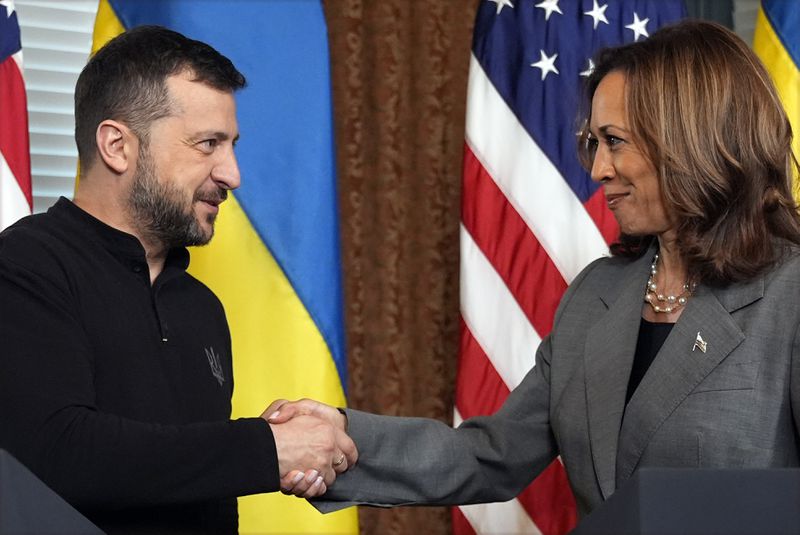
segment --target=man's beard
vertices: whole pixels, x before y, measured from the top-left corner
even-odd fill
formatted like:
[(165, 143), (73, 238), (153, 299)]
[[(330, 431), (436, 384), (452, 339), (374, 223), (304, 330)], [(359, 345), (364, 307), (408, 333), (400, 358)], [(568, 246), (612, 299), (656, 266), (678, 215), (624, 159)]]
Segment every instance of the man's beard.
[(154, 164), (146, 147), (140, 151), (137, 169), (133, 178), (132, 186), (128, 201), (128, 206), (135, 226), (146, 240), (163, 245), (166, 249), (207, 244), (213, 236), (214, 230), (213, 225), (217, 214), (208, 214), (207, 221), (211, 226), (211, 231), (205, 231), (195, 216), (193, 208), (195, 203), (201, 200), (212, 200), (221, 202), (227, 198), (227, 190), (216, 187), (209, 191), (198, 190), (194, 194), (191, 202), (186, 206), (185, 193), (171, 184), (158, 182)]

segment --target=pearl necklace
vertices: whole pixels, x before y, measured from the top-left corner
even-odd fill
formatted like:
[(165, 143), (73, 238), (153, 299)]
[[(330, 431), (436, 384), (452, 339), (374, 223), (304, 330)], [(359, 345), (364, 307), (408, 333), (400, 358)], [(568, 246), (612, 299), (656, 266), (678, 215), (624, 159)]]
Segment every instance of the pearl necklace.
[(681, 294), (675, 295), (665, 295), (661, 293), (656, 293), (658, 289), (655, 280), (657, 273), (657, 265), (659, 257), (658, 253), (656, 253), (652, 262), (650, 272), (645, 291), (644, 301), (648, 303), (656, 313), (670, 313), (685, 305), (695, 288), (697, 284), (690, 284), (688, 280), (684, 283)]

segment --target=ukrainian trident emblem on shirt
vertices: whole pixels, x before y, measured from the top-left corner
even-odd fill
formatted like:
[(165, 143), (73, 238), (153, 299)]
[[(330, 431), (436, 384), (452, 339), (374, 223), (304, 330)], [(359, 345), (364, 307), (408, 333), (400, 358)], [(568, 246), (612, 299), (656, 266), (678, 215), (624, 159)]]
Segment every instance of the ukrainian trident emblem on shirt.
[(221, 364), (219, 355), (215, 351), (213, 347), (208, 348), (204, 348), (205, 354), (207, 359), (213, 375), (217, 380), (220, 386), (222, 385), (225, 380)]

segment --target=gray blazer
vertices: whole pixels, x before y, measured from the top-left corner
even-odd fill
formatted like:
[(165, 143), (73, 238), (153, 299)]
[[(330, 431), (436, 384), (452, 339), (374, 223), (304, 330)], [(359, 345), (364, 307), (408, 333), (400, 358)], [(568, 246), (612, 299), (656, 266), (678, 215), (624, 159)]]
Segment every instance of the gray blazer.
[[(588, 266), (571, 285), (560, 304), (551, 335), (542, 342), (536, 354), (536, 364), (495, 415), (467, 420), (457, 430), (430, 419), (379, 416), (348, 410), (349, 431), (360, 451), (359, 465), (339, 478), (316, 506), (325, 512), (358, 503), (384, 506), (406, 504), (461, 504), (511, 500), (560, 453), (582, 516), (613, 494), (639, 467), (767, 468), (800, 466), (798, 434), (800, 411), (800, 255), (793, 249), (779, 266), (747, 283), (719, 289), (699, 286), (626, 407), (625, 397), (636, 344), (652, 251), (634, 262), (605, 257)], [(696, 342), (699, 335), (706, 344), (703, 352)]]

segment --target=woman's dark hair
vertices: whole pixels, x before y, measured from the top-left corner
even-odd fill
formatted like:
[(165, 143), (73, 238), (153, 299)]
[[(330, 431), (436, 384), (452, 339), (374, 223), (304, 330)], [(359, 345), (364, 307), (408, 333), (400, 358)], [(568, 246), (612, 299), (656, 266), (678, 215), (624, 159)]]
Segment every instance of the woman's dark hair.
[(234, 66), (230, 60), (205, 43), (190, 39), (177, 32), (158, 26), (140, 26), (127, 31), (111, 40), (92, 57), (82, 71), (77, 81), (75, 95), (75, 137), (82, 170), (88, 170), (93, 164), (96, 157), (95, 131), (102, 120), (113, 119), (125, 123), (137, 136), (144, 147), (148, 144), (150, 124), (155, 120), (170, 115), (172, 108), (166, 83), (167, 77), (188, 72), (194, 81), (201, 82), (217, 90), (232, 92), (245, 87), (245, 78)]
[[(719, 24), (689, 20), (660, 30), (646, 40), (602, 51), (595, 60), (595, 69), (587, 81), (586, 115), (579, 145), (581, 159), (585, 167), (591, 168), (591, 153), (586, 143), (592, 99), (601, 80), (614, 70), (626, 75), (626, 107), (628, 122), (638, 145), (657, 169), (665, 210), (675, 225), (678, 246), (693, 279), (717, 286), (751, 278), (777, 261), (782, 251), (774, 246), (777, 239), (800, 245), (800, 218), (792, 193), (792, 175), (800, 169), (791, 148), (792, 136), (791, 126), (770, 77), (758, 58), (739, 37)], [(641, 257), (655, 237), (622, 235), (612, 247), (612, 255)]]

